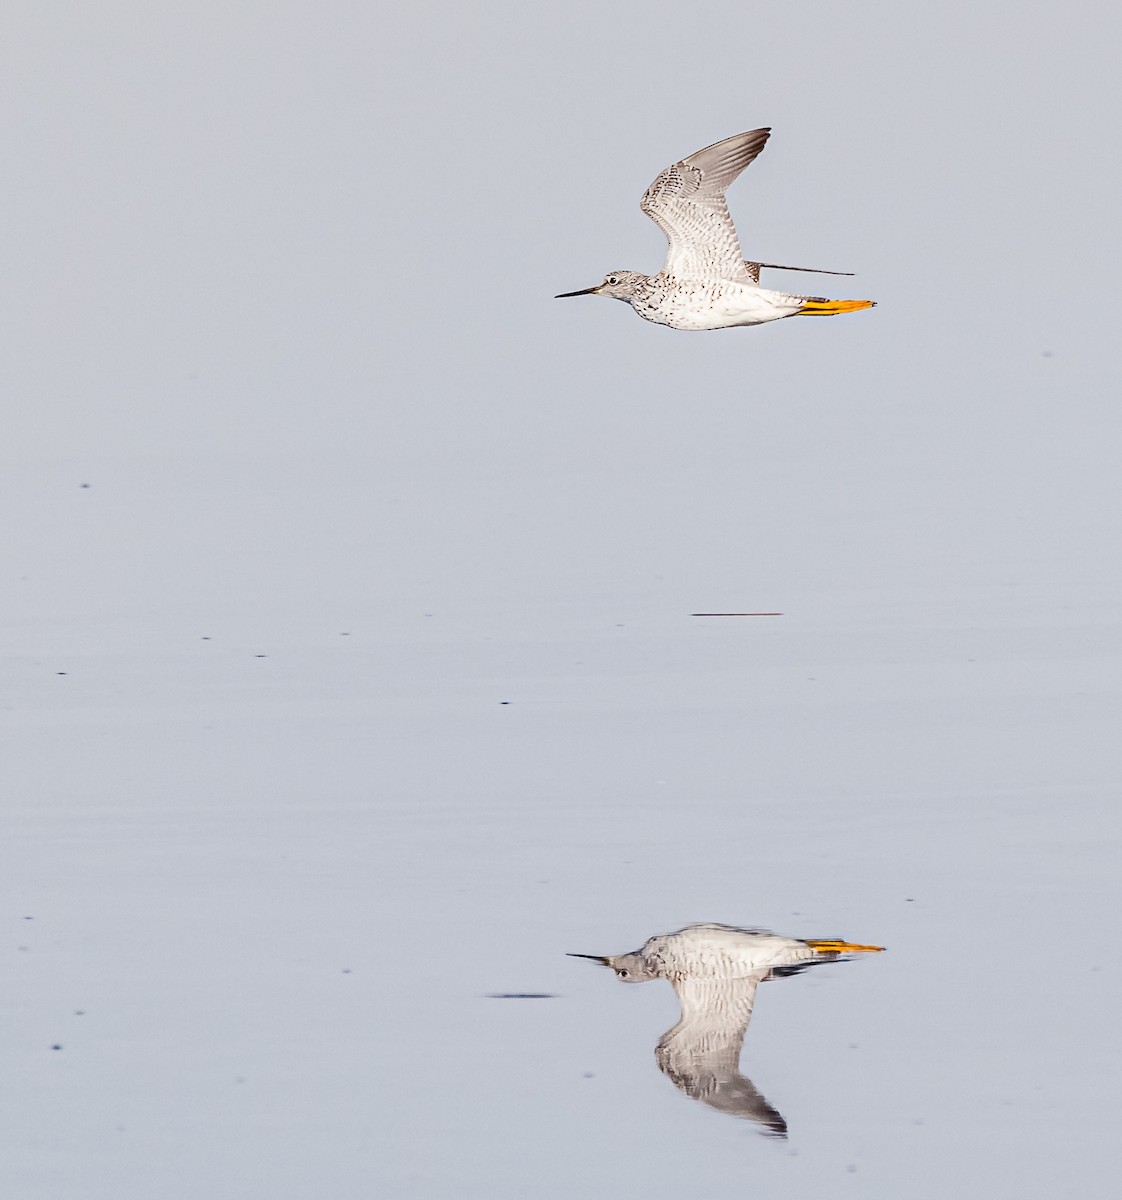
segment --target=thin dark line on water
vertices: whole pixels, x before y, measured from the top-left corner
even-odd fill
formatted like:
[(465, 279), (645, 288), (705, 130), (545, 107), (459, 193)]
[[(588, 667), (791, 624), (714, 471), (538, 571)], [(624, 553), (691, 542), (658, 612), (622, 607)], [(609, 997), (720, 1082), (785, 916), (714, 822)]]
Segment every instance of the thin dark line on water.
[(552, 993), (490, 993), (485, 995), (485, 998), (510, 999), (536, 999), (557, 998), (557, 995)]
[(688, 614), (692, 617), (776, 617), (784, 615), (782, 612), (702, 612)]

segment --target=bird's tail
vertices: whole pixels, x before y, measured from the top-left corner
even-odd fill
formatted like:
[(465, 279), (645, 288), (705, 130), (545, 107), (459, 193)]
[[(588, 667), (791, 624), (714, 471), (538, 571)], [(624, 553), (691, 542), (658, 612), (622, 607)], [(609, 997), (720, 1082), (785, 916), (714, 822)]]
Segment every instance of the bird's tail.
[(869, 300), (835, 300), (815, 297), (806, 299), (803, 306), (794, 315), (820, 315), (824, 316), (835, 315), (876, 307), (876, 302)]
[(818, 952), (828, 954), (839, 954), (865, 952), (879, 952), (886, 949), (884, 947), (872, 945), (850, 943), (840, 939), (806, 939), (806, 944)]

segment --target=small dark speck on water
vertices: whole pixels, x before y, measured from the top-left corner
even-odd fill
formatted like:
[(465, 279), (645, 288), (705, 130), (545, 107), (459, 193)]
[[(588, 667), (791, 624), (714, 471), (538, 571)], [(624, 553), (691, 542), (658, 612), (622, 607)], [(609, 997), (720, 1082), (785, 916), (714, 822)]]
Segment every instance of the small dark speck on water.
[(211, 640), (210, 636), (206, 635), (202, 635), (201, 640)]
[(80, 483), (80, 489), (90, 489), (91, 484), (87, 482)]
[(64, 671), (60, 671), (55, 673), (59, 676), (66, 676), (68, 673)]
[(855, 1164), (849, 1164), (846, 1169), (848, 1173), (856, 1173), (858, 1169)]
[(350, 632), (341, 632), (339, 636), (346, 637), (350, 636)]
[(85, 1015), (85, 1010), (75, 1010), (74, 1015), (77, 1016), (81, 1016)]
[(914, 898), (908, 897), (909, 898), (905, 898), (905, 902), (911, 903), (914, 902)]
[(353, 971), (349, 968), (345, 968), (341, 970), (343, 974), (349, 974)]
[(23, 917), (24, 920), (32, 920), (35, 918), (32, 916), (28, 915)]
[(52, 1051), (59, 1051), (62, 1049), (62, 1045), (56, 1043), (51, 1046)]
[(266, 658), (267, 656), (263, 654), (258, 654), (254, 656), (257, 658), (260, 659)]
[(511, 702), (507, 701), (503, 701), (499, 703), (502, 706), (509, 706)]
[(511, 999), (535, 999), (556, 998), (556, 994), (550, 993), (491, 993), (486, 995), (486, 998)]

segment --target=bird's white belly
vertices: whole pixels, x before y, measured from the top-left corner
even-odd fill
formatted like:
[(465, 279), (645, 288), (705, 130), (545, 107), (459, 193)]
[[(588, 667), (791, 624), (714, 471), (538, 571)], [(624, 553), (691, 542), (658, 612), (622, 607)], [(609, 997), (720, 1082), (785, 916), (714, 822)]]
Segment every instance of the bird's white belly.
[(699, 282), (667, 280), (634, 303), (637, 312), (648, 320), (682, 330), (707, 330), (759, 324), (789, 316), (799, 311), (803, 303), (801, 298), (729, 281)]

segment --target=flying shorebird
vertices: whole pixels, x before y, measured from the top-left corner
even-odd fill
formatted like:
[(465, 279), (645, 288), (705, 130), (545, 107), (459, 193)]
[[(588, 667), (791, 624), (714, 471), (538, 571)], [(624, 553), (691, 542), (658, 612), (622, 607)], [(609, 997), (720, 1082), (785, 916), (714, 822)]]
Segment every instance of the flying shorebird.
[(663, 978), (672, 983), (682, 1008), (678, 1023), (660, 1037), (655, 1053), (659, 1068), (685, 1094), (715, 1109), (757, 1122), (769, 1136), (785, 1137), (786, 1121), (739, 1069), (739, 1060), (759, 983), (777, 976), (789, 975), (851, 953), (880, 951), (882, 947), (849, 943), (839, 939), (798, 940), (755, 929), (743, 929), (717, 924), (702, 924), (652, 938), (638, 951), (618, 956), (573, 955), (605, 964), (627, 983)]
[(603, 295), (629, 303), (642, 318), (677, 329), (702, 330), (753, 325), (797, 315), (833, 315), (874, 307), (874, 300), (834, 300), (775, 291), (759, 287), (760, 267), (826, 274), (846, 274), (745, 261), (725, 199), (726, 189), (763, 149), (771, 128), (762, 128), (733, 136), (703, 149), (664, 170), (647, 189), (640, 208), (665, 232), (670, 245), (664, 268), (653, 277), (626, 270), (610, 272), (599, 285), (557, 296)]

